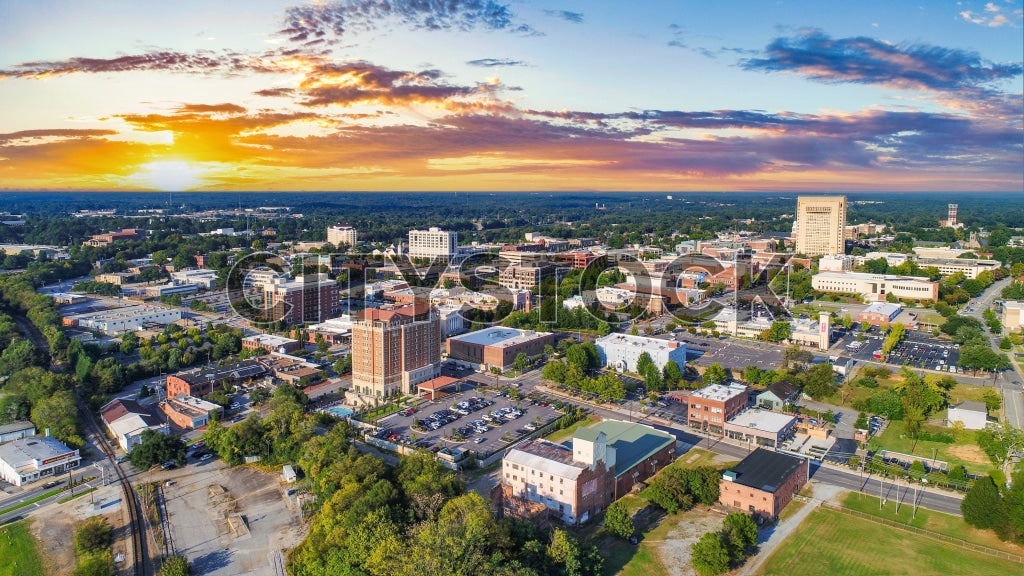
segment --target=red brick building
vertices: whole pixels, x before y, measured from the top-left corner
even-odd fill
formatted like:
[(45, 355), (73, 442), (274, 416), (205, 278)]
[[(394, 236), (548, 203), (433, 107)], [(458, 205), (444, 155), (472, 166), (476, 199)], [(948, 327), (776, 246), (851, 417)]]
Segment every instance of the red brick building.
[(266, 373), (266, 368), (254, 360), (246, 360), (235, 364), (219, 367), (201, 368), (169, 375), (166, 380), (166, 390), (168, 398), (180, 395), (200, 397), (210, 394), (216, 389), (241, 385), (250, 385), (254, 379), (261, 377)]
[(502, 464), (502, 509), (512, 516), (529, 509), (528, 502), (545, 504), (550, 516), (570, 525), (582, 524), (604, 509), (612, 502), (625, 495), (675, 459), (675, 437), (641, 424), (609, 420), (591, 427), (578, 429), (574, 435), (571, 448), (543, 440), (536, 440), (514, 448), (507, 453)]
[(322, 322), (334, 316), (339, 304), (339, 291), (337, 283), (326, 274), (311, 274), (289, 281), (278, 277), (269, 284), (264, 285), (264, 303), (270, 320), (283, 320), (288, 324), (297, 324), (307, 322)]
[(691, 393), (688, 399), (688, 421), (691, 428), (702, 430), (723, 435), (725, 422), (732, 418), (740, 412), (747, 406), (749, 397), (746, 387), (737, 383), (726, 385), (714, 384)]
[(775, 520), (783, 510), (809, 479), (809, 467), (808, 460), (763, 449), (759, 447), (733, 468), (723, 473), (720, 483), (720, 503), (747, 513), (758, 515), (768, 520)]
[(545, 346), (555, 344), (554, 333), (528, 331), (502, 327), (492, 327), (461, 335), (451, 337), (446, 341), (447, 352), (450, 358), (478, 365), (497, 367), (504, 370), (511, 368), (519, 352), (529, 357), (540, 355), (544, 352)]

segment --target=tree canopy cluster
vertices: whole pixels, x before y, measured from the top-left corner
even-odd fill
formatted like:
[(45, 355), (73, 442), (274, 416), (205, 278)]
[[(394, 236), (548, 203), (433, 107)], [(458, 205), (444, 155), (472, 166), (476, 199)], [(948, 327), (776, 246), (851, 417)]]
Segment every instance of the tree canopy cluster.
[(981, 529), (992, 529), (1000, 539), (1024, 544), (1024, 470), (1019, 470), (1013, 476), (1012, 487), (998, 486), (991, 476), (986, 476), (975, 481), (971, 489), (961, 503), (961, 510), (967, 523)]
[(461, 483), (428, 453), (418, 453), (402, 458), (398, 466), (391, 469), (372, 455), (361, 454), (351, 443), (352, 429), (342, 422), (325, 435), (309, 439), (298, 462), (311, 481), (319, 507), (306, 539), (289, 554), (289, 572), (298, 576), (444, 576), (453, 575), (476, 576), (483, 574), (504, 576), (559, 575), (587, 576), (600, 574), (602, 560), (594, 547), (584, 547), (563, 529), (541, 534), (529, 523), (509, 518), (497, 519), (491, 513), (489, 503), (475, 493), (466, 493)]

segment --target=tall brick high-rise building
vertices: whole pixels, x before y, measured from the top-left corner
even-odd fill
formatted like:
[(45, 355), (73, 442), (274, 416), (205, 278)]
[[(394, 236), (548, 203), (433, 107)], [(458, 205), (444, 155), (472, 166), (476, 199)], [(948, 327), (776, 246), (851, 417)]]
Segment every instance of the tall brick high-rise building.
[(379, 398), (401, 393), (411, 393), (417, 384), (436, 377), (439, 373), (442, 332), (441, 321), (437, 311), (425, 303), (419, 302), (395, 308), (367, 309), (360, 320), (352, 324), (352, 369), (353, 389), (357, 394)]

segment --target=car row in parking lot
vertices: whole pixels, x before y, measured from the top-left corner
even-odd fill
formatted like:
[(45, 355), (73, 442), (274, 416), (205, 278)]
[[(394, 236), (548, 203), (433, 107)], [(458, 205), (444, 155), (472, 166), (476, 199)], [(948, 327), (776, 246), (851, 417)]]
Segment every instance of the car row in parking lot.
[[(473, 397), (455, 404), (449, 409), (445, 409), (439, 410), (422, 419), (416, 421), (416, 425), (422, 429), (433, 431), (455, 421), (464, 416), (468, 416), (470, 413), (481, 410), (494, 404), (494, 402), (480, 397)], [(402, 413), (408, 415), (408, 410)]]

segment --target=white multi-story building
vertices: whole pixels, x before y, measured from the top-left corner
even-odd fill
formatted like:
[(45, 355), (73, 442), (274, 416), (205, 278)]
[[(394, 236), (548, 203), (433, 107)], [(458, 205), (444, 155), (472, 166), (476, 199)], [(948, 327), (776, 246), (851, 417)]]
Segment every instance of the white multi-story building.
[(979, 259), (945, 258), (921, 258), (916, 262), (921, 268), (936, 267), (942, 275), (949, 275), (963, 272), (966, 278), (971, 279), (975, 279), (981, 272), (988, 271), (993, 271), (1002, 266), (1001, 262), (994, 260)]
[(637, 360), (645, 351), (660, 371), (671, 360), (675, 361), (682, 369), (686, 362), (686, 348), (685, 344), (670, 340), (665, 340), (617, 333), (598, 338), (595, 342), (599, 352), (603, 365), (613, 367), (619, 371), (637, 372)]
[(854, 263), (854, 257), (843, 255), (826, 255), (819, 258), (819, 271), (824, 272), (826, 271), (839, 272), (851, 271)]
[(0, 478), (17, 486), (62, 473), (79, 466), (81, 458), (78, 450), (72, 450), (56, 439), (48, 436), (29, 436), (0, 445)]
[(336, 225), (328, 227), (327, 232), (327, 241), (337, 247), (343, 244), (352, 247), (356, 245), (357, 241), (357, 232), (355, 228), (350, 226)]
[(455, 254), (457, 249), (457, 232), (451, 231), (444, 231), (436, 227), (431, 227), (427, 230), (411, 230), (408, 235), (409, 242), (408, 257), (413, 258), (448, 258)]
[(847, 272), (824, 272), (812, 276), (812, 288), (816, 291), (858, 294), (870, 300), (883, 300), (889, 294), (902, 299), (929, 300), (937, 301), (939, 297), (939, 284), (922, 277), (913, 277)]
[(844, 235), (846, 223), (847, 201), (846, 196), (799, 196), (795, 226), (796, 238), (796, 252), (809, 256), (816, 256), (845, 253), (845, 244)]

